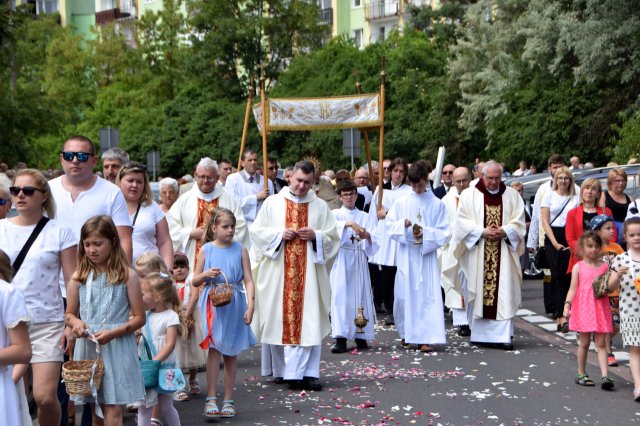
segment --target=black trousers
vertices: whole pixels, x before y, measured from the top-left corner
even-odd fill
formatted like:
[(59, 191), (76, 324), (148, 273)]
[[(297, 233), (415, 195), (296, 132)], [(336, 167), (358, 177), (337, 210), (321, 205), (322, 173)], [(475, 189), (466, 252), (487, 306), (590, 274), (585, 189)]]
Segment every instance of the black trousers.
[(383, 304), (384, 304), (387, 314), (392, 314), (393, 312), (395, 278), (397, 267), (373, 264), (369, 263), (369, 268), (374, 297), (374, 303), (377, 308)]
[(570, 261), (570, 251), (566, 239), (564, 227), (552, 227), (553, 234), (557, 242), (568, 248), (561, 250), (556, 250), (547, 236), (545, 236), (545, 249), (551, 275), (551, 286), (553, 293), (553, 297), (555, 304), (555, 312), (554, 317), (562, 317), (564, 307), (564, 303), (570, 286), (570, 277), (567, 273), (568, 266)]

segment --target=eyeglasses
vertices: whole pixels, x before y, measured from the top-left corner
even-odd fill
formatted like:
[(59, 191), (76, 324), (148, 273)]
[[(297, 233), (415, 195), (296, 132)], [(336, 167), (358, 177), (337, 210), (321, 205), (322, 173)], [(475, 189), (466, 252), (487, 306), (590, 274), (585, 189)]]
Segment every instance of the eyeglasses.
[(4, 198), (0, 198), (0, 206), (2, 206), (6, 205), (7, 201), (8, 200)]
[(89, 156), (93, 156), (95, 154), (85, 152), (81, 152), (63, 151), (61, 154), (64, 160), (69, 162), (73, 161), (74, 157), (80, 162), (84, 162), (88, 161), (89, 157)]
[(344, 192), (340, 194), (340, 197), (349, 198), (356, 197), (356, 194), (351, 192), (349, 193), (344, 193)]
[(453, 173), (453, 171), (442, 171), (442, 175), (452, 175)]
[(30, 197), (34, 195), (35, 191), (45, 192), (40, 189), (35, 187), (27, 186), (23, 187), (11, 186), (9, 189), (10, 192), (14, 197), (19, 195), (21, 191), (22, 193), (23, 191), (24, 195)]
[(216, 177), (210, 176), (208, 176), (196, 175), (196, 179), (201, 181), (210, 182), (214, 182), (216, 179)]
[(268, 170), (273, 171), (273, 170), (277, 170), (278, 168), (275, 166), (272, 166), (268, 167)]

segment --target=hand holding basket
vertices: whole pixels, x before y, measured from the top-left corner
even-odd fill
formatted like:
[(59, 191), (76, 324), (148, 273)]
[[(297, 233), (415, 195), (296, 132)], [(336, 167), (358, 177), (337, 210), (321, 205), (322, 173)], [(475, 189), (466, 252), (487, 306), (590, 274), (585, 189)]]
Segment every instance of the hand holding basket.
[(222, 270), (220, 273), (224, 277), (225, 283), (219, 284), (213, 283), (211, 288), (209, 292), (209, 298), (212, 304), (216, 307), (221, 307), (226, 305), (230, 303), (232, 299), (233, 293), (233, 288), (232, 284), (229, 284), (227, 277)]

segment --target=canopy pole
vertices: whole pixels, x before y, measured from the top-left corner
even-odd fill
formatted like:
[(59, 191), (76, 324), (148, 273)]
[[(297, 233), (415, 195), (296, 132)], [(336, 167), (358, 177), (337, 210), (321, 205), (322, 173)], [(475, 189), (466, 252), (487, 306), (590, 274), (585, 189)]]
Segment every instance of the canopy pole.
[[(365, 150), (367, 158), (368, 169), (370, 180), (373, 175), (372, 163), (371, 156), (369, 140), (368, 135), (368, 131), (365, 129), (362, 130), (364, 136), (365, 146)], [(361, 83), (358, 81), (356, 84), (357, 93), (361, 95)]]
[(378, 209), (382, 208), (383, 188), (383, 180), (384, 142), (384, 121), (385, 87), (385, 77), (386, 75), (384, 69), (380, 73), (381, 82), (380, 93), (380, 116), (381, 120), (379, 142), (379, 161), (378, 198)]
[(265, 80), (266, 78), (262, 75), (260, 78), (260, 94), (261, 100), (262, 122), (262, 143), (263, 165), (264, 188), (268, 191), (268, 185), (267, 176), (268, 172), (267, 155), (267, 116), (268, 112), (266, 108)]
[(238, 162), (237, 170), (241, 169), (242, 160), (242, 156), (245, 149), (246, 140), (247, 136), (249, 120), (250, 110), (251, 112), (251, 106), (255, 89), (252, 81), (249, 88), (249, 95), (246, 108), (244, 121), (241, 141), (240, 152)]

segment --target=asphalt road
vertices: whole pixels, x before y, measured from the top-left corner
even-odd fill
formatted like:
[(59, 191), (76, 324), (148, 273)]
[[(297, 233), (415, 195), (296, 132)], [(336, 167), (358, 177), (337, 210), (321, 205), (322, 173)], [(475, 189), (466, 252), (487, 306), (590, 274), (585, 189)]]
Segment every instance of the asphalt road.
[[(430, 355), (399, 347), (399, 339), (393, 327), (378, 327), (376, 340), (369, 351), (338, 354), (330, 354), (331, 341), (327, 340), (323, 346), (321, 380), (325, 387), (321, 392), (294, 392), (259, 375), (260, 349), (254, 348), (241, 355), (235, 400), (237, 411), (236, 418), (208, 421), (213, 424), (262, 425), (306, 424), (363, 425), (397, 424), (452, 425), (538, 425), (579, 424), (626, 425), (640, 423), (640, 404), (632, 400), (632, 387), (627, 361), (611, 369), (616, 389), (612, 392), (602, 391), (599, 386), (588, 388), (576, 385), (575, 336), (548, 331), (543, 327), (552, 328), (551, 320), (543, 316), (541, 281), (525, 281), (523, 289), (523, 308), (517, 320), (513, 352), (480, 348), (470, 344), (469, 339), (456, 336), (447, 318), (449, 343)], [(186, 402), (176, 402), (183, 425), (206, 424), (206, 419), (202, 416), (205, 394)], [(599, 384), (600, 379), (594, 352), (589, 354), (588, 374)], [(625, 359), (626, 350), (615, 349), (619, 359)], [(128, 415), (124, 424), (135, 424), (135, 417)], [(201, 372), (199, 381), (206, 390), (206, 378)], [(613, 343), (620, 349), (620, 339)]]

